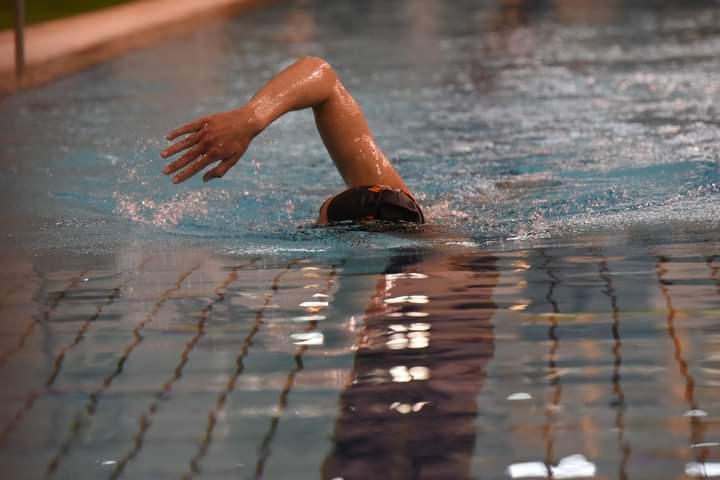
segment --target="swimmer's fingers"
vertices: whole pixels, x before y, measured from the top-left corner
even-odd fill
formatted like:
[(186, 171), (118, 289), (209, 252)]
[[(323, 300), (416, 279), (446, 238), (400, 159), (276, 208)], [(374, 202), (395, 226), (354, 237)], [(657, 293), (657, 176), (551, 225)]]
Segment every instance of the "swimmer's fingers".
[(202, 145), (197, 145), (182, 156), (180, 158), (169, 164), (163, 169), (163, 173), (167, 175), (171, 174), (184, 167), (199, 157), (203, 154), (205, 149)]
[(191, 165), (178, 174), (173, 178), (173, 183), (179, 183), (183, 182), (197, 173), (212, 163), (219, 160), (206, 153), (204, 153)]
[(161, 157), (166, 158), (174, 155), (179, 152), (187, 149), (191, 147), (197, 143), (200, 137), (201, 136), (197, 133), (189, 136), (183, 140), (172, 145), (165, 149), (161, 153)]
[(243, 154), (237, 154), (224, 160), (217, 166), (209, 171), (203, 176), (203, 180), (207, 182), (208, 181), (215, 178), (220, 178), (224, 176), (230, 168), (231, 168), (238, 162), (242, 155)]
[(165, 139), (169, 140), (169, 141), (174, 139), (181, 135), (198, 131), (207, 123), (207, 118), (200, 118), (189, 123), (176, 128), (169, 132)]

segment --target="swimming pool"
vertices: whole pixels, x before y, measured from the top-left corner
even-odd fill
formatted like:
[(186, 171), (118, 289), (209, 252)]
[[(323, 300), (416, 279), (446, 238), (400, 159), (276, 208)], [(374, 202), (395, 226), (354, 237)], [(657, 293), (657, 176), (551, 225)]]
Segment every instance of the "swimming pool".
[[(296, 1), (209, 26), (188, 36), (122, 57), (42, 88), (0, 100), (2, 239), (0, 378), (2, 385), (0, 464), (11, 478), (543, 478), (672, 478), (720, 476), (719, 439), (716, 431), (720, 297), (718, 132), (720, 7), (705, 2), (454, 2), (403, 0), (394, 2)], [(362, 106), (380, 143), (430, 212), (432, 237), (311, 228), (321, 201), (342, 187), (306, 112), (291, 114), (265, 132), (226, 179), (203, 186), (197, 179), (176, 187), (159, 174), (166, 130), (194, 116), (239, 105), (274, 72), (301, 55), (319, 55), (331, 62)]]

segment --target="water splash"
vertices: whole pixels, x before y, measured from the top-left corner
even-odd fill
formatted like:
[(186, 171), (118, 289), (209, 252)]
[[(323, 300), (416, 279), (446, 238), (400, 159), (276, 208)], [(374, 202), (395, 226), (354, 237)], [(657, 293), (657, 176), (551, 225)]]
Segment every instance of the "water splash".
[(114, 193), (113, 197), (116, 202), (115, 214), (135, 223), (145, 225), (153, 225), (158, 227), (177, 226), (184, 219), (188, 217), (204, 217), (208, 215), (211, 195), (207, 189), (197, 191), (185, 192), (174, 195), (170, 200), (164, 201), (150, 199), (146, 198), (140, 199), (131, 194)]

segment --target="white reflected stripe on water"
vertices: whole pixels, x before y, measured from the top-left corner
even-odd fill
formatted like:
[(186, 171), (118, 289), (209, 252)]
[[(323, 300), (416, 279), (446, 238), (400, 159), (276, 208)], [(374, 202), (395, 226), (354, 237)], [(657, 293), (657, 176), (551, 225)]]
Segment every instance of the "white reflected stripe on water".
[(427, 337), (410, 337), (408, 347), (412, 349), (418, 349), (427, 348), (429, 345), (429, 341)]
[(388, 314), (389, 317), (394, 318), (404, 317), (417, 318), (421, 318), (429, 316), (429, 313), (425, 312), (393, 312)]
[(291, 334), (290, 338), (295, 345), (322, 345), (324, 342), (324, 335), (319, 332), (308, 332), (306, 333), (297, 333)]
[(324, 301), (307, 301), (299, 304), (300, 307), (305, 308), (323, 308), (328, 306), (328, 302)]
[(394, 332), (406, 332), (410, 329), (411, 333), (425, 332), (430, 330), (430, 324), (422, 322), (416, 322), (409, 325), (409, 327), (402, 324), (393, 324), (389, 325), (389, 329)]
[(544, 463), (540, 462), (525, 462), (521, 463), (512, 464), (507, 468), (507, 472), (510, 477), (514, 479), (519, 478), (548, 478), (548, 472)]
[(389, 349), (394, 350), (398, 350), (403, 349), (407, 347), (409, 343), (409, 341), (405, 335), (401, 334), (394, 334), (387, 340), (386, 345)]
[(700, 478), (715, 477), (720, 476), (720, 463), (716, 462), (708, 462), (704, 463), (692, 462), (685, 465), (685, 474), (691, 477)]
[(428, 367), (422, 366), (414, 366), (407, 371), (414, 380), (425, 380), (429, 379), (430, 375), (430, 371)]
[(308, 315), (304, 316), (301, 316), (293, 317), (292, 321), (299, 322), (305, 322), (320, 321), (326, 319), (326, 316), (320, 315)]
[(707, 412), (704, 411), (699, 409), (695, 409), (693, 410), (689, 410), (683, 413), (684, 418), (685, 417), (704, 417), (708, 416)]
[(422, 366), (415, 366), (408, 368), (402, 364), (391, 368), (389, 372), (393, 382), (404, 383), (412, 381), (422, 381), (430, 379), (430, 371), (428, 367)]
[(511, 394), (507, 398), (507, 400), (512, 401), (529, 400), (533, 399), (531, 395), (525, 392), (519, 392)]
[(422, 295), (408, 295), (406, 296), (402, 296), (387, 298), (383, 301), (387, 304), (409, 303), (420, 304), (424, 304), (429, 302), (428, 296)]
[[(554, 479), (590, 478), (595, 476), (597, 470), (595, 464), (589, 461), (581, 454), (577, 454), (562, 458), (557, 466), (549, 466), (550, 470)], [(545, 463), (541, 462), (525, 462), (512, 464), (506, 469), (509, 476), (514, 479), (519, 478), (551, 478)]]
[(424, 406), (429, 404), (430, 402), (425, 401), (423, 402), (418, 402), (412, 405), (407, 403), (395, 402), (390, 405), (390, 409), (402, 414), (407, 414), (412, 412), (415, 413), (420, 411)]
[(392, 367), (389, 371), (393, 382), (403, 383), (412, 381), (412, 377), (408, 371), (407, 366), (398, 366)]
[(385, 274), (386, 279), (390, 280), (403, 279), (425, 279), (429, 277), (425, 274), (419, 273), (396, 273), (394, 274)]
[(388, 327), (392, 333), (386, 342), (386, 346), (392, 350), (397, 350), (406, 348), (417, 349), (427, 348), (429, 345), (429, 333), (430, 325), (426, 323), (412, 323), (409, 327), (401, 324), (393, 324)]

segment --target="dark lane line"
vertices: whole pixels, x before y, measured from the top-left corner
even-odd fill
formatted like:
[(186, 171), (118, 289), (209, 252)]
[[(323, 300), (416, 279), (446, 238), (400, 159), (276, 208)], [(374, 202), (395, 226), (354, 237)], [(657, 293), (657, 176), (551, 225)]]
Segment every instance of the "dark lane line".
[(597, 252), (601, 259), (598, 265), (598, 272), (605, 285), (603, 293), (609, 298), (612, 312), (612, 320), (611, 333), (614, 341), (612, 350), (613, 356), (613, 371), (611, 379), (615, 398), (612, 404), (616, 412), (615, 421), (615, 426), (618, 432), (617, 438), (619, 450), (621, 454), (621, 460), (618, 470), (618, 479), (623, 480), (628, 480), (627, 468), (632, 452), (631, 443), (625, 437), (625, 413), (627, 406), (621, 381), (622, 353), (622, 343), (620, 333), (620, 311), (617, 294), (609, 267), (608, 258), (600, 252)]
[(35, 318), (30, 322), (21, 336), (16, 346), (9, 350), (0, 354), (0, 369), (6, 366), (12, 356), (16, 354), (22, 350), (27, 340), (33, 332), (36, 326), (41, 323), (47, 323), (60, 304), (62, 300), (66, 298), (68, 291), (78, 286), (87, 271), (82, 271), (70, 280), (61, 291), (56, 293), (55, 297), (44, 310), (39, 319)]
[(199, 341), (205, 336), (207, 324), (214, 306), (224, 302), (227, 288), (239, 278), (238, 271), (257, 262), (256, 258), (247, 264), (235, 267), (230, 271), (224, 281), (214, 289), (215, 298), (200, 311), (195, 334), (186, 345), (180, 356), (180, 361), (173, 371), (173, 375), (156, 391), (152, 402), (138, 420), (139, 429), (133, 437), (133, 445), (129, 452), (122, 456), (111, 473), (109, 478), (114, 480), (121, 477), (128, 464), (135, 458), (142, 448), (145, 436), (152, 426), (152, 418), (158, 411), (162, 403), (167, 400), (174, 385), (183, 375), (183, 371), (189, 360), (190, 355)]
[(190, 479), (200, 473), (200, 464), (209, 451), (212, 441), (214, 430), (217, 424), (217, 419), (229, 396), (234, 390), (238, 380), (245, 368), (244, 360), (248, 355), (254, 339), (264, 323), (264, 315), (272, 299), (279, 289), (279, 281), (302, 259), (295, 259), (288, 263), (283, 271), (279, 272), (272, 281), (270, 294), (266, 294), (264, 303), (257, 313), (252, 328), (241, 344), (240, 352), (235, 362), (235, 370), (230, 376), (223, 391), (219, 394), (214, 404), (210, 409), (206, 426), (196, 453), (189, 461), (189, 471), (183, 475), (182, 479)]
[[(262, 476), (264, 472), (265, 466), (270, 457), (271, 453), (270, 445), (271, 445), (279, 425), (280, 420), (286, 409), (288, 402), (289, 395), (294, 384), (295, 379), (299, 372), (304, 369), (303, 356), (308, 348), (308, 345), (303, 345), (298, 348), (294, 357), (295, 367), (289, 372), (283, 389), (280, 394), (270, 427), (268, 431), (264, 436), (258, 448), (258, 459), (256, 463), (254, 480), (259, 480)], [(325, 289), (318, 292), (328, 295), (337, 275), (337, 268), (342, 265), (333, 265), (329, 274)], [(318, 322), (315, 320), (309, 323), (305, 331), (309, 332), (317, 329)]]
[(550, 349), (548, 355), (548, 374), (552, 391), (551, 404), (545, 407), (546, 422), (543, 428), (543, 434), (545, 445), (545, 455), (544, 462), (547, 470), (548, 478), (553, 478), (552, 467), (555, 463), (555, 419), (562, 396), (562, 389), (557, 362), (560, 343), (557, 333), (558, 323), (557, 316), (560, 312), (555, 295), (556, 288), (563, 282), (550, 267), (553, 258), (547, 255), (544, 249), (537, 250), (546, 260), (541, 267), (550, 279), (548, 290), (545, 298), (552, 310), (549, 320), (550, 324), (548, 331), (548, 337), (550, 341)]
[(184, 281), (194, 272), (200, 268), (202, 263), (198, 263), (180, 275), (173, 286), (163, 292), (150, 311), (142, 321), (136, 325), (132, 332), (134, 338), (132, 342), (126, 346), (117, 363), (114, 371), (110, 373), (90, 395), (87, 403), (84, 408), (77, 412), (70, 426), (69, 434), (57, 453), (48, 464), (45, 477), (51, 477), (58, 469), (62, 460), (69, 454), (75, 442), (92, 421), (92, 417), (96, 411), (102, 396), (111, 386), (114, 380), (122, 373), (124, 366), (130, 355), (142, 341), (143, 337), (140, 332), (155, 319), (158, 312), (167, 301), (171, 298), (171, 294), (180, 290)]
[[(64, 347), (60, 351), (53, 361), (53, 369), (45, 383), (45, 388), (33, 391), (27, 394), (22, 406), (13, 416), (11, 421), (0, 430), (0, 445), (4, 445), (10, 435), (25, 416), (33, 407), (38, 399), (49, 392), (54, 384), (61, 370), (66, 355), (81, 342), (93, 323), (100, 317), (105, 308), (113, 304), (117, 299), (122, 291), (130, 282), (131, 276), (127, 276), (122, 282), (112, 289), (110, 294), (107, 298), (105, 303), (97, 305), (95, 313), (83, 322), (74, 339)], [(142, 271), (143, 267), (147, 264), (148, 258), (137, 267), (136, 271)]]
[[(689, 415), (690, 444), (695, 445), (703, 443), (707, 427), (701, 418), (695, 414), (699, 407), (698, 403), (695, 397), (695, 388), (696, 382), (693, 376), (689, 371), (689, 366), (684, 354), (682, 342), (678, 336), (675, 323), (677, 312), (674, 306), (670, 286), (674, 283), (664, 277), (668, 272), (664, 265), (672, 260), (668, 257), (657, 254), (657, 261), (655, 270), (659, 288), (667, 306), (666, 331), (673, 345), (674, 351), (674, 357), (679, 371), (685, 382), (684, 398), (689, 408), (693, 414)], [(691, 448), (695, 462), (703, 464), (710, 453), (707, 447)]]

